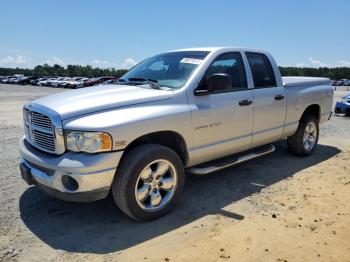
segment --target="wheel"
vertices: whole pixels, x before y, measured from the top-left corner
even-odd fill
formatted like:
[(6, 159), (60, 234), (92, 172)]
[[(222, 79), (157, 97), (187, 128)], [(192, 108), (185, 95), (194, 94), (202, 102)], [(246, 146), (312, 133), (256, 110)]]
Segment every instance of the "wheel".
[(296, 155), (303, 156), (307, 156), (311, 154), (315, 148), (317, 144), (319, 136), (319, 127), (317, 119), (311, 115), (305, 115), (301, 119), (297, 130), (294, 135), (287, 138), (288, 149)]
[(165, 215), (173, 208), (182, 191), (185, 178), (185, 174), (183, 164), (178, 155), (172, 150), (164, 146), (152, 144), (146, 144), (132, 149), (122, 160), (116, 174), (112, 187), (112, 192), (115, 203), (122, 211), (135, 220), (140, 221), (152, 220)]

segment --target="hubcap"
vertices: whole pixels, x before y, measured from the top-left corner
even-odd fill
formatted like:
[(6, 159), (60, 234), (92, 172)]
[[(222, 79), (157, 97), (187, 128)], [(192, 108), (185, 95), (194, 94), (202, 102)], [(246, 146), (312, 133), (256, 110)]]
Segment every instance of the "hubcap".
[(303, 143), (305, 150), (310, 151), (315, 147), (317, 136), (317, 129), (315, 123), (311, 122), (309, 122), (306, 126), (304, 131), (303, 142)]
[(135, 188), (135, 196), (137, 203), (143, 210), (148, 211), (156, 211), (161, 209), (166, 206), (174, 195), (177, 183), (177, 173), (175, 168), (172, 163), (164, 159), (160, 159), (152, 162), (145, 167), (139, 175)]

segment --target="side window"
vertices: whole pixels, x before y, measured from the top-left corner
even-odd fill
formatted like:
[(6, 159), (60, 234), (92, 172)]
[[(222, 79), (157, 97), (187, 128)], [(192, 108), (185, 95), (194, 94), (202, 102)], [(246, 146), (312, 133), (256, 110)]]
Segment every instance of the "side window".
[(264, 54), (256, 53), (249, 53), (247, 52), (246, 54), (252, 74), (253, 79), (255, 88), (273, 87), (277, 86), (274, 72), (271, 64), (269, 60)]
[(247, 84), (246, 75), (242, 58), (240, 53), (227, 53), (217, 57), (207, 70), (206, 77), (208, 77), (212, 74), (217, 73), (225, 73), (230, 75), (232, 80), (232, 91), (236, 91), (243, 90), (247, 89)]

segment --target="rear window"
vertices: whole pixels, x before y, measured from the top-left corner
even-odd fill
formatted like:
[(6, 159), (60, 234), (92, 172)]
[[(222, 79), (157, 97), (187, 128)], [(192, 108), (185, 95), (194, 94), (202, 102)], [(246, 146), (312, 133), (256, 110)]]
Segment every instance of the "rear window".
[(266, 56), (266, 55), (258, 53), (246, 53), (246, 54), (252, 74), (253, 79), (255, 88), (277, 87), (276, 86), (276, 81), (272, 66), (269, 60)]

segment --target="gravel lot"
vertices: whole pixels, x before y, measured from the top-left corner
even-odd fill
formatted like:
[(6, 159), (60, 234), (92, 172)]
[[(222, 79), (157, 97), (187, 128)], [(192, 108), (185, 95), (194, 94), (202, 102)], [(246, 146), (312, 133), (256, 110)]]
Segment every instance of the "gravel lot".
[[(66, 90), (41, 87), (6, 85), (0, 85), (0, 165), (2, 171), (0, 177), (0, 261), (16, 260), (21, 261), (60, 261), (93, 259), (99, 261), (290, 261), (350, 261), (350, 118), (339, 116), (333, 116), (330, 121), (321, 127), (321, 134), (318, 148), (312, 156), (305, 158), (300, 158), (290, 155), (286, 149), (285, 141), (276, 142), (277, 150), (272, 154), (205, 177), (188, 176), (184, 193), (177, 208), (169, 215), (156, 221), (145, 223), (137, 223), (130, 220), (117, 209), (110, 198), (90, 204), (67, 203), (47, 196), (34, 187), (29, 187), (21, 180), (18, 166), (19, 156), (17, 143), (22, 134), (22, 107), (25, 102), (50, 94)], [(335, 91), (335, 100), (346, 94), (346, 91)]]

